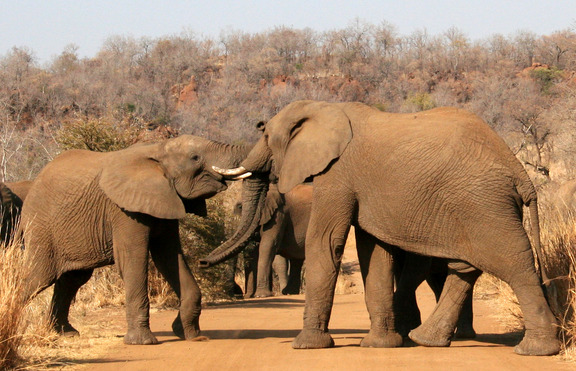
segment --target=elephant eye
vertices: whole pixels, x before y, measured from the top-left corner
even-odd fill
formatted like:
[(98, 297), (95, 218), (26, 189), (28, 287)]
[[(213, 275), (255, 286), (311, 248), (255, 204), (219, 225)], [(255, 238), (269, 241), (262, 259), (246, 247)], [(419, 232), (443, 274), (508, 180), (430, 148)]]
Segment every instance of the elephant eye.
[(199, 156), (197, 155), (193, 155), (191, 158), (192, 161), (197, 161), (199, 160)]

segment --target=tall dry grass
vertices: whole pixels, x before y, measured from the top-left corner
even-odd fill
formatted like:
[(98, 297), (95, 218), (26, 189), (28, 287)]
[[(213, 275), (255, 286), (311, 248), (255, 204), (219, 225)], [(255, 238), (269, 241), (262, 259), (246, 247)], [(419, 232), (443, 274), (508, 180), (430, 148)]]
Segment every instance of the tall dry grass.
[(552, 293), (551, 303), (556, 316), (559, 322), (559, 332), (563, 345), (563, 352), (568, 359), (576, 360), (576, 240), (576, 214), (549, 205), (544, 211), (541, 226), (541, 233), (544, 251), (544, 267), (549, 277), (553, 279), (553, 285), (555, 289)]
[(15, 246), (19, 245), (17, 240), (8, 246), (0, 245), (0, 355), (0, 369), (7, 369), (15, 366), (19, 360), (18, 349), (22, 341), (20, 330), (24, 317), (26, 304), (21, 300), (23, 288), (21, 283), (28, 273), (28, 269), (23, 258), (23, 251)]

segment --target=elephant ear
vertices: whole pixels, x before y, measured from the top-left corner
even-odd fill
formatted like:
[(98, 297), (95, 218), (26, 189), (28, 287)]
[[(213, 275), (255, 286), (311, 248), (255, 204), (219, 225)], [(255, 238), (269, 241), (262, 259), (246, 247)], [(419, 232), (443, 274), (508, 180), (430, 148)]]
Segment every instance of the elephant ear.
[(176, 191), (171, 181), (167, 178), (160, 162), (153, 157), (159, 150), (159, 143), (133, 147), (109, 154), (105, 163), (100, 177), (99, 184), (104, 193), (118, 206), (127, 211), (148, 214), (155, 217), (165, 219), (182, 219), (186, 214), (185, 206)]
[(264, 225), (268, 223), (273, 217), (276, 212), (283, 207), (284, 203), (284, 199), (281, 193), (279, 192), (277, 184), (270, 184), (268, 192), (266, 198), (265, 203), (260, 221), (260, 225)]
[[(313, 102), (299, 108), (302, 112), (299, 118), (290, 122), (279, 123), (285, 125), (288, 132), (284, 134), (289, 138), (281, 163), (278, 187), (281, 193), (287, 193), (295, 186), (304, 182), (307, 178), (317, 175), (326, 169), (332, 161), (338, 158), (343, 152), (352, 138), (352, 131), (349, 118), (338, 105), (324, 102)], [(272, 152), (276, 152), (271, 144)], [(281, 149), (277, 152), (283, 153)]]

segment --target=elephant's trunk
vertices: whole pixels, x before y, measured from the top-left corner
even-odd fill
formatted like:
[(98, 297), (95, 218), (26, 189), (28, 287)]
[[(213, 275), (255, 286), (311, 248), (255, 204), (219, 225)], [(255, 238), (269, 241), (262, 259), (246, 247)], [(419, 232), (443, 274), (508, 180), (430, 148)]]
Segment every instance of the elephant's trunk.
[(267, 179), (262, 179), (266, 175), (262, 174), (259, 176), (253, 176), (243, 181), (243, 192), (242, 196), (243, 204), (241, 220), (240, 225), (232, 237), (214, 250), (207, 256), (199, 261), (200, 267), (205, 268), (213, 266), (222, 262), (236, 255), (246, 247), (252, 236), (258, 229), (260, 225), (260, 218), (265, 202), (268, 189), (268, 183)]

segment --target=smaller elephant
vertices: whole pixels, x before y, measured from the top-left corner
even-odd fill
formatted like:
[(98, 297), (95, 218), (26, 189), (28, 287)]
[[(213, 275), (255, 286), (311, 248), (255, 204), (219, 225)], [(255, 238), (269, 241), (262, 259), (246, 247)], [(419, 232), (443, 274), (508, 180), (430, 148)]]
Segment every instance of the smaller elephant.
[(175, 334), (184, 339), (197, 339), (200, 333), (201, 292), (183, 254), (179, 234), (179, 220), (189, 213), (204, 215), (206, 211), (206, 199), (227, 188), (224, 178), (212, 170), (212, 166), (219, 164), (238, 164), (246, 155), (249, 149), (244, 146), (232, 146), (189, 135), (182, 136), (154, 143), (138, 144), (123, 150), (104, 153), (81, 150), (66, 151), (49, 163), (36, 178), (22, 209), (22, 223), (26, 256), (31, 265), (32, 273), (25, 283), (25, 300), (32, 297), (54, 283), (54, 290), (49, 314), (55, 330), (65, 335), (75, 335), (79, 332), (69, 323), (68, 316), (70, 305), (79, 288), (90, 279), (93, 269), (115, 263), (125, 284), (127, 331), (123, 342), (127, 344), (154, 344), (158, 342), (149, 327), (148, 260), (150, 255), (156, 267), (180, 299), (180, 310), (172, 325)]
[(280, 194), (276, 184), (270, 184), (265, 203), (260, 220), (261, 227), (259, 231), (257, 240), (258, 247), (252, 250), (246, 264), (245, 273), (246, 280), (245, 289), (245, 297), (268, 297), (273, 295), (271, 279), (272, 267), (278, 276), (282, 295), (299, 294), (301, 283), (301, 272), (304, 260), (305, 240), (310, 213), (313, 186), (309, 184), (302, 184), (297, 186), (292, 190), (284, 195)]
[(32, 180), (27, 180), (25, 181), (0, 183), (0, 215), (1, 219), (0, 232), (0, 242), (7, 246), (10, 242), (16, 229), (19, 219), (24, 200), (32, 184)]

